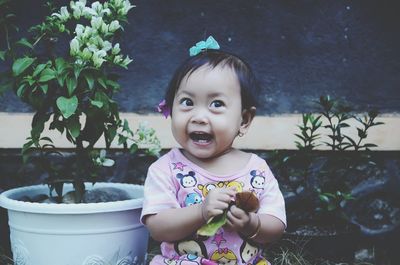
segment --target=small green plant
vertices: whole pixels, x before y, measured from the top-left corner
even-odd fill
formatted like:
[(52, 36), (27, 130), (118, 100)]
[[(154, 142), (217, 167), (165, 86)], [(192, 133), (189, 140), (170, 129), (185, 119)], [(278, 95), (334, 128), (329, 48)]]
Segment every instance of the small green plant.
[[(127, 22), (127, 14), (133, 7), (128, 0), (112, 0), (100, 2), (96, 1), (88, 5), (86, 0), (70, 1), (70, 5), (55, 9), (51, 3), (47, 4), (53, 14), (45, 17), (43, 22), (30, 28), (28, 36), (21, 39), (14, 44), (24, 47), (17, 49), (12, 45), (0, 53), (2, 59), (10, 61), (11, 67), (9, 72), (16, 95), (23, 101), (30, 105), (34, 111), (30, 136), (22, 149), (23, 160), (27, 161), (38, 149), (42, 155), (58, 154), (50, 138), (42, 135), (46, 123), (51, 130), (57, 130), (70, 142), (75, 146), (76, 156), (74, 172), (60, 170), (46, 162), (41, 163), (49, 173), (47, 184), (61, 196), (64, 183), (72, 183), (75, 189), (75, 200), (79, 202), (85, 189), (84, 181), (96, 182), (98, 167), (112, 165), (103, 152), (99, 153), (94, 146), (101, 138), (105, 143), (106, 149), (110, 149), (112, 143), (116, 141), (134, 154), (141, 147), (149, 154), (157, 155), (160, 150), (160, 145), (153, 129), (146, 128), (143, 124), (135, 131), (131, 130), (127, 121), (120, 118), (118, 104), (112, 97), (122, 88), (118, 82), (118, 72), (128, 67), (132, 60), (123, 54), (118, 40), (122, 35), (124, 26)], [(68, 46), (67, 50), (59, 49), (63, 46)]]
[(308, 114), (302, 114), (302, 124), (297, 127), (300, 129), (301, 134), (295, 134), (301, 141), (302, 142), (296, 141), (295, 140), (296, 147), (301, 151), (310, 151), (312, 150), (319, 145), (315, 142), (320, 138), (320, 134), (317, 133), (318, 129), (321, 127), (322, 123), (320, 120), (322, 116), (317, 116), (317, 117), (311, 113), (306, 113)]
[[(11, 50), (10, 35), (11, 34), (19, 31), (19, 28), (15, 25), (15, 21), (16, 15), (12, 11), (10, 6), (11, 0), (0, 0), (0, 38), (1, 40), (0, 45), (5, 45), (7, 49), (5, 50), (0, 50), (0, 60), (4, 61), (6, 58), (6, 51), (7, 50)], [(0, 96), (6, 91), (12, 87), (12, 82), (7, 71), (3, 72), (0, 72)]]
[[(369, 162), (370, 157), (366, 152), (377, 145), (366, 141), (370, 128), (384, 123), (374, 121), (379, 114), (375, 111), (371, 111), (365, 114), (356, 114), (352, 112), (351, 108), (327, 96), (321, 96), (317, 103), (318, 109), (316, 114), (309, 113), (303, 115), (302, 124), (298, 126), (301, 132), (295, 135), (300, 140), (295, 142), (299, 151), (297, 156), (293, 158), (299, 162), (301, 170), (309, 189), (313, 189), (312, 192), (316, 194), (316, 213), (342, 218), (346, 218), (342, 207), (346, 201), (354, 199), (350, 194), (350, 188), (348, 183), (348, 179), (354, 172), (359, 164)], [(307, 182), (312, 170), (316, 179), (312, 186)], [(327, 147), (331, 152), (314, 151), (317, 146)], [(317, 170), (312, 168), (318, 158), (320, 162)], [(349, 136), (352, 131), (357, 131), (357, 137)], [(358, 125), (352, 127), (350, 121), (354, 120)], [(326, 159), (320, 159), (323, 155)]]
[(356, 199), (350, 194), (352, 193), (344, 193), (340, 191), (339, 190), (334, 193), (327, 192), (323, 192), (319, 189), (317, 189), (318, 195), (318, 197), (320, 201), (320, 207), (315, 210), (320, 211), (327, 213), (328, 213), (333, 216), (338, 216), (342, 219), (347, 219), (347, 217), (344, 213), (344, 212), (343, 208), (348, 201)]
[[(371, 127), (383, 124), (383, 122), (375, 122), (375, 118), (379, 115), (377, 111), (370, 111), (365, 115), (361, 116), (356, 114), (352, 114), (352, 110), (350, 107), (343, 104), (330, 98), (330, 96), (321, 96), (318, 103), (320, 107), (320, 115), (317, 119), (323, 116), (327, 122), (323, 127), (329, 129), (330, 133), (327, 135), (331, 140), (331, 142), (323, 142), (334, 151), (339, 149), (339, 151), (352, 149), (355, 151), (367, 150), (378, 145), (371, 143), (363, 143), (363, 140), (367, 138), (368, 134), (367, 132)], [(345, 121), (349, 121), (350, 119), (354, 119), (360, 123), (361, 127), (356, 127), (357, 131), (358, 139), (353, 139), (343, 131), (344, 128), (348, 128), (351, 126)], [(309, 138), (310, 142), (315, 139)]]

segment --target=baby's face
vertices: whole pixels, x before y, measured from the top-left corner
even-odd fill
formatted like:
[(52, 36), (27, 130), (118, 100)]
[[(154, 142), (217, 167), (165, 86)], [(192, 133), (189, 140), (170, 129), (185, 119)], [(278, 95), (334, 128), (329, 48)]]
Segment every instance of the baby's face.
[(205, 159), (218, 156), (224, 153), (231, 148), (232, 143), (239, 131), (242, 121), (242, 112), (240, 88), (239, 82), (235, 73), (231, 68), (218, 66), (213, 69), (208, 66), (203, 66), (191, 74), (183, 79), (174, 99), (172, 111), (172, 131), (174, 136), (177, 141), (185, 150), (190, 155), (197, 159)]

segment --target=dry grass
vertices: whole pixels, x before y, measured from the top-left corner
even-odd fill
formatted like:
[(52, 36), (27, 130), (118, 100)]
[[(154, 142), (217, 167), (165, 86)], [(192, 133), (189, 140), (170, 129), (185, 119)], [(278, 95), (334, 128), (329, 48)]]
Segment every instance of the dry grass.
[[(335, 263), (330, 261), (312, 260), (305, 254), (301, 244), (295, 244), (297, 242), (291, 242), (294, 243), (290, 248), (277, 244), (271, 248), (266, 251), (268, 260), (274, 265), (377, 265), (372, 263), (366, 262), (344, 263)], [(149, 263), (155, 255), (160, 254), (160, 250), (158, 242), (152, 241), (149, 245), (149, 247), (146, 265), (150, 264)], [(0, 265), (14, 265), (13, 260), (4, 254), (4, 250), (0, 248)]]
[(14, 264), (13, 260), (4, 254), (5, 251), (1, 248), (0, 249), (0, 265), (12, 265)]

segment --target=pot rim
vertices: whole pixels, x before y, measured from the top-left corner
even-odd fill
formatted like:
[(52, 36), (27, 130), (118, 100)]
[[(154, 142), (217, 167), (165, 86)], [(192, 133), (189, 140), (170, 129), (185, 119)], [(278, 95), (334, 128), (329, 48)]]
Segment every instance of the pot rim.
[[(8, 190), (0, 194), (0, 206), (8, 210), (21, 212), (32, 213), (57, 214), (78, 214), (95, 213), (114, 212), (138, 209), (142, 208), (143, 204), (143, 185), (130, 184), (124, 183), (112, 183), (100, 182), (93, 185), (90, 183), (84, 183), (87, 189), (95, 188), (110, 187), (123, 189), (129, 193), (138, 195), (138, 198), (129, 199), (129, 200), (109, 202), (90, 203), (68, 204), (49, 204), (45, 203), (20, 201), (16, 199), (25, 194), (33, 192), (47, 194), (49, 188), (45, 184), (21, 187)], [(72, 184), (65, 184), (64, 191), (72, 190)], [(46, 192), (39, 192), (43, 190)]]

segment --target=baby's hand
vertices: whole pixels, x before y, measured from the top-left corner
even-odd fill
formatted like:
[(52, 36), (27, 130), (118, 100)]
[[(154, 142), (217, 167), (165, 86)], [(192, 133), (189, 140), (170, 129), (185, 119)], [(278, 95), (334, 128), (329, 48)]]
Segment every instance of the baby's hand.
[(222, 214), (224, 210), (228, 208), (231, 201), (234, 200), (235, 196), (235, 190), (234, 186), (229, 188), (218, 188), (210, 190), (210, 191), (204, 201), (201, 209), (203, 218), (207, 221), (208, 220), (212, 217)]
[(227, 213), (227, 221), (226, 226), (230, 229), (231, 229), (235, 231), (241, 232), (241, 233), (247, 229), (248, 229), (248, 225), (250, 224), (250, 214), (238, 207), (234, 205), (232, 205)]

